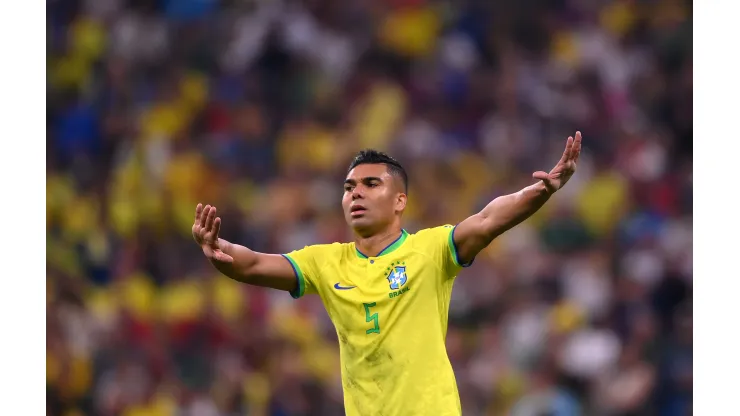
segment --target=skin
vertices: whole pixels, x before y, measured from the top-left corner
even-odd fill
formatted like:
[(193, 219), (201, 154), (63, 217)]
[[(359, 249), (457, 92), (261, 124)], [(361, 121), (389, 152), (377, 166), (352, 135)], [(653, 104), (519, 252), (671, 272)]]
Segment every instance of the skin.
[[(407, 202), (407, 196), (403, 190), (404, 186), (401, 179), (389, 174), (386, 164), (364, 164), (356, 167), (349, 172), (345, 181), (342, 205), (346, 222), (353, 229), (355, 236), (355, 243), (359, 250), (367, 255), (374, 256), (399, 236), (401, 232), (401, 217)], [(363, 211), (352, 212), (353, 207), (363, 207)]]
[[(574, 137), (569, 137), (561, 159), (549, 172), (539, 171), (532, 175), (538, 182), (515, 193), (499, 197), (490, 202), (484, 209), (460, 222), (455, 230), (454, 239), (460, 259), (463, 263), (471, 262), (479, 252), (489, 245), (494, 239), (535, 213), (555, 192), (563, 187), (575, 172), (581, 149), (582, 134), (578, 131)], [(404, 186), (400, 179), (390, 174), (385, 164), (366, 164), (357, 166), (348, 173), (344, 185), (342, 204), (346, 222), (354, 232), (356, 246), (364, 255), (375, 256), (401, 234), (401, 218), (407, 202)], [(192, 229), (194, 239), (212, 265), (225, 275), (235, 280), (253, 285), (291, 291), (296, 288), (296, 279), (290, 263), (281, 255), (260, 253), (219, 238), (221, 223), (216, 207), (198, 204)], [(362, 206), (363, 212), (353, 213), (351, 208)]]

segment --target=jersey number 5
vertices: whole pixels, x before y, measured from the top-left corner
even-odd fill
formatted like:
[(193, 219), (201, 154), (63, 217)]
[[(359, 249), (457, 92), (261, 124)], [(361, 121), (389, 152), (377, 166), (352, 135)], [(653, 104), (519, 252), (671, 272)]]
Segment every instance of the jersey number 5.
[(374, 327), (366, 330), (366, 334), (376, 333), (380, 333), (378, 313), (370, 314), (370, 308), (376, 306), (375, 302), (371, 303), (363, 303), (366, 315), (366, 322), (372, 322)]

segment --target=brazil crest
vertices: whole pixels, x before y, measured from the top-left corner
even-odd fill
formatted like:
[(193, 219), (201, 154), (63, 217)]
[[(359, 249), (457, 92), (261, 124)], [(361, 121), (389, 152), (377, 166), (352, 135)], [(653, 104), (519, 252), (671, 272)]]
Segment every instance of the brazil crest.
[(407, 281), (406, 266), (400, 266), (398, 265), (393, 267), (389, 274), (387, 278), (389, 282), (391, 290), (397, 290), (401, 288)]

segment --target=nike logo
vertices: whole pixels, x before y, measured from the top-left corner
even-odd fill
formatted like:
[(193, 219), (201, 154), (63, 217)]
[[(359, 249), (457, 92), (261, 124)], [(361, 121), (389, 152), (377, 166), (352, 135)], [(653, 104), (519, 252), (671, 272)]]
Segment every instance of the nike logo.
[(340, 284), (339, 283), (335, 283), (334, 288), (338, 290), (349, 290), (354, 288), (357, 286), (340, 286)]

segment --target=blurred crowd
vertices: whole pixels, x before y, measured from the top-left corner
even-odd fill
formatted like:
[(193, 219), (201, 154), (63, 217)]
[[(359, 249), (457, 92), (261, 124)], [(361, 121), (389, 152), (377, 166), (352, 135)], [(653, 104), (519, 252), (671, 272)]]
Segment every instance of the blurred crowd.
[(533, 183), (530, 173), (555, 166), (568, 136), (581, 129), (585, 148), (575, 177), (537, 215), (495, 241), (455, 282), (447, 343), (467, 415), (690, 415), (692, 399), (692, 2), (674, 0), (47, 0), (47, 376), (47, 415), (196, 416), (331, 416), (343, 414), (336, 335), (317, 296), (293, 301), (287, 293), (246, 287), (216, 274), (189, 236), (197, 202), (216, 204), (223, 220), (222, 237), (258, 251), (284, 253), (309, 244), (351, 240), (340, 209), (342, 182), (353, 153), (368, 147), (386, 150), (404, 164), (410, 175), (410, 205), (404, 217), (408, 231), (459, 221), (497, 197)]

